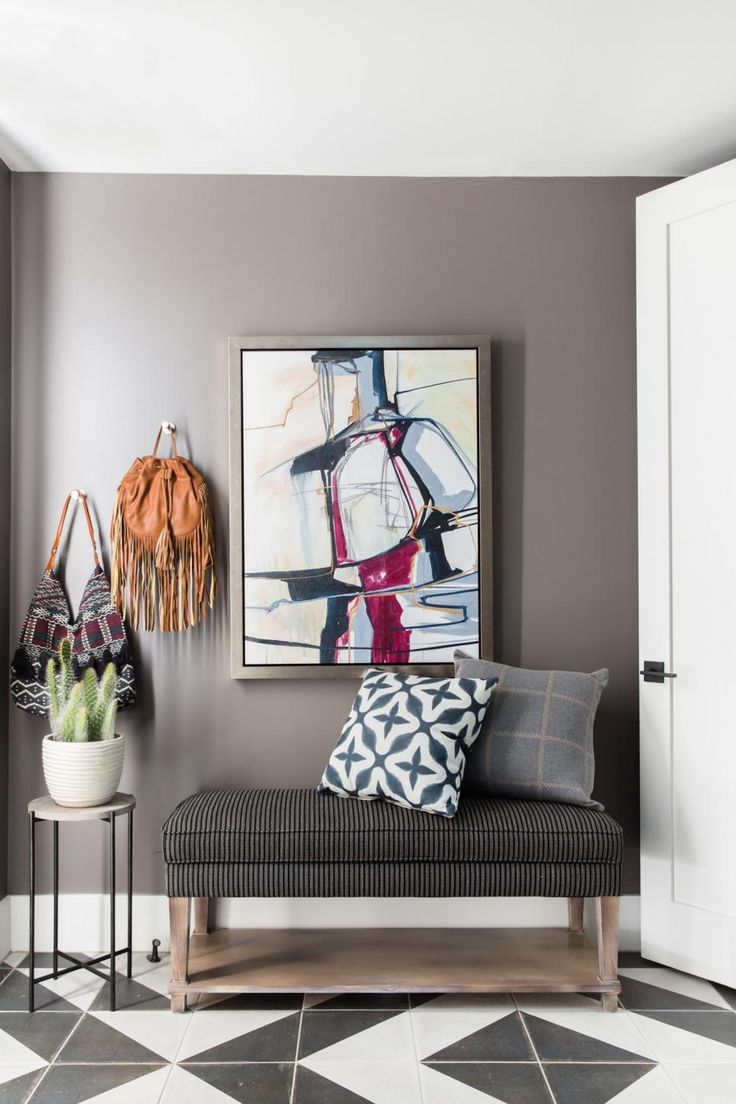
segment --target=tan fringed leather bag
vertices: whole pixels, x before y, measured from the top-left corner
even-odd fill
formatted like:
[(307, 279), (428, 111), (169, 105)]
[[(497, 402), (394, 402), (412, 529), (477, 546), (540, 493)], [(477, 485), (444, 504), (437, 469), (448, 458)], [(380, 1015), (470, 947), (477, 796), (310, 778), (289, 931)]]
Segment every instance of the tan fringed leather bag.
[(161, 434), (160, 428), (151, 454), (135, 460), (118, 487), (111, 526), (111, 587), (113, 602), (123, 616), (127, 616), (133, 628), (155, 629), (157, 602), (159, 627), (164, 631), (182, 630), (196, 624), (213, 605), (216, 593), (216, 574), (213, 515), (206, 482), (190, 460), (178, 455), (175, 434), (171, 432), (172, 454), (170, 459), (156, 457)]

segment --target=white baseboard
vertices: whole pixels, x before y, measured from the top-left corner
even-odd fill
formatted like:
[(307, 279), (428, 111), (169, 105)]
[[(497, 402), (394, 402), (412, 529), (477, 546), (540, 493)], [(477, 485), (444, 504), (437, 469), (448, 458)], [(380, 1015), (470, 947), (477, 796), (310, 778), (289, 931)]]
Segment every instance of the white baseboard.
[[(566, 900), (543, 898), (443, 898), (439, 899), (339, 898), (261, 898), (219, 900), (216, 905), (215, 924), (224, 927), (290, 928), (351, 927), (560, 927), (567, 923)], [(104, 894), (61, 894), (59, 902), (59, 943), (68, 952), (102, 950), (109, 941), (108, 897)], [(150, 950), (153, 938), (161, 939), (162, 949), (168, 949), (168, 903), (164, 895), (135, 895), (133, 917), (133, 950)], [(29, 896), (14, 895), (0, 902), (0, 938), (2, 942), (4, 914), (10, 950), (27, 951), (28, 947)], [(634, 894), (621, 897), (621, 950), (639, 950), (640, 941), (640, 898)], [(36, 948), (44, 952), (52, 949), (52, 895), (39, 895), (36, 899)], [(126, 942), (126, 898), (120, 894), (116, 900), (117, 944), (121, 948)], [(586, 930), (595, 931), (592, 907), (586, 914)]]
[(7, 896), (0, 901), (0, 961), (2, 961), (12, 949), (11, 928), (11, 898)]

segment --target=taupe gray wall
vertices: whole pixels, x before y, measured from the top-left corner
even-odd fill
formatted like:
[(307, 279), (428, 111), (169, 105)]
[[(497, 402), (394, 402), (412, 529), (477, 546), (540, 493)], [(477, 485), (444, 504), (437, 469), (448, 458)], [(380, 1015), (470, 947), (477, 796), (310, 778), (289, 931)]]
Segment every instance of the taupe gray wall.
[(0, 900), (7, 893), (8, 815), (8, 779), (7, 768), (8, 746), (8, 688), (7, 684), (9, 619), (8, 612), (10, 565), (11, 421), (11, 175), (4, 162), (0, 159), (0, 674), (0, 792)]
[[(627, 890), (638, 886), (634, 234), (634, 197), (666, 181), (641, 179), (369, 179), (44, 175), (14, 176), (15, 260), (12, 625), (14, 634), (44, 565), (64, 493), (75, 484), (87, 489), (102, 531), (107, 531), (116, 484), (135, 456), (149, 451), (159, 422), (168, 417), (180, 426), (180, 446), (206, 474), (215, 495), (223, 585), (227, 542), (227, 337), (235, 334), (488, 333), (493, 336), (496, 656), (514, 664), (612, 670), (597, 724), (598, 796), (624, 824), (628, 841)], [(215, 616), (202, 627), (181, 635), (139, 634), (134, 643), (141, 690), (140, 707), (120, 720), (128, 740), (124, 787), (137, 794), (136, 886), (139, 891), (162, 892), (159, 824), (179, 799), (202, 786), (315, 785), (356, 690), (354, 681), (232, 682), (228, 675), (228, 615), (224, 584)], [(39, 743), (45, 724), (11, 711), (11, 890), (25, 892), (24, 811), (29, 798), (43, 791)], [(62, 871), (65, 889), (96, 890), (104, 884), (103, 828), (81, 827), (67, 840)], [(84, 527), (78, 519), (69, 550), (67, 576), (75, 606), (91, 564)]]

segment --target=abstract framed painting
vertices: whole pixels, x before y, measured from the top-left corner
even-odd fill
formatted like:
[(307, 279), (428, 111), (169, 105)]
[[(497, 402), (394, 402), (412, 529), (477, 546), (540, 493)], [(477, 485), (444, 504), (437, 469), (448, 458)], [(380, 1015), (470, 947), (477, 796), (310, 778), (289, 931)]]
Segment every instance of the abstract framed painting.
[(489, 337), (320, 337), (294, 338), (233, 338), (230, 342), (230, 511), (231, 673), (236, 678), (360, 676), (368, 666), (384, 666), (411, 673), (449, 674), (456, 647), (474, 656), (492, 657), (491, 434), (490, 342)]

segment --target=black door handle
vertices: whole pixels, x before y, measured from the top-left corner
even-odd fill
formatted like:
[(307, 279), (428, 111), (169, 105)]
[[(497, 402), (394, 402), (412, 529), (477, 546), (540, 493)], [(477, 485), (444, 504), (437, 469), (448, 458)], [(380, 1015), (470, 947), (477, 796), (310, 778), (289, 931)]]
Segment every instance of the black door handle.
[(645, 682), (649, 682), (663, 684), (666, 677), (672, 679), (677, 677), (676, 673), (664, 671), (664, 662), (658, 661), (646, 661), (645, 659), (643, 668), (640, 672)]

